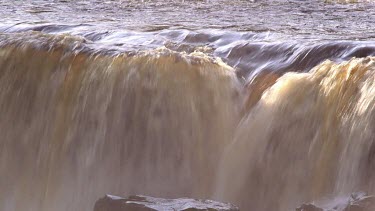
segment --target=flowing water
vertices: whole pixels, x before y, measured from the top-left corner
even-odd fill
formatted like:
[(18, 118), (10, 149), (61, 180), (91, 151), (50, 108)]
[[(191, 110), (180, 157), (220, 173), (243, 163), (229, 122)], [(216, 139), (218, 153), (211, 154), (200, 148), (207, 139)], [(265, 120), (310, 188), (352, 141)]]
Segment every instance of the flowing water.
[(10, 1), (0, 1), (0, 194), (0, 210), (9, 211), (27, 210), (34, 211), (73, 211), (92, 210), (96, 200), (107, 193), (118, 195), (140, 194), (169, 198), (187, 197), (215, 199), (236, 204), (243, 210), (274, 211), (293, 210), (302, 203), (359, 191), (375, 195), (375, 2), (371, 1), (224, 0), (138, 1), (129, 0), (107, 1), (62, 0), (44, 1), (40, 0)]

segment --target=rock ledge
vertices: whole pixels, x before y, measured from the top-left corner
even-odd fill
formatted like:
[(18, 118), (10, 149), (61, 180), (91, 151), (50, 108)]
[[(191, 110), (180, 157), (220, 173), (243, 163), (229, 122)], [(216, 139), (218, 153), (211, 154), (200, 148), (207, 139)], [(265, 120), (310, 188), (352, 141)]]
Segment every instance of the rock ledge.
[(228, 203), (224, 203), (211, 200), (199, 200), (187, 198), (169, 199), (158, 198), (147, 196), (137, 195), (126, 198), (122, 198), (117, 196), (107, 195), (98, 200), (95, 204), (94, 211), (178, 211), (239, 211), (239, 208), (233, 205)]

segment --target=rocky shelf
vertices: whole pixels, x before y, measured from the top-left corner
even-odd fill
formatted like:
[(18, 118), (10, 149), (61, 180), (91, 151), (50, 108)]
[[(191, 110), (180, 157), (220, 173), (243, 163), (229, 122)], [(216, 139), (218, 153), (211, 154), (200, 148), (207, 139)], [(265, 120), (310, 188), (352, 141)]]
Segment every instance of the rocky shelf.
[(239, 211), (239, 208), (233, 205), (228, 203), (224, 203), (211, 200), (200, 200), (188, 198), (169, 199), (159, 198), (152, 197), (148, 196), (137, 195), (126, 198), (119, 197), (117, 196), (107, 195), (98, 200), (95, 204), (94, 211)]

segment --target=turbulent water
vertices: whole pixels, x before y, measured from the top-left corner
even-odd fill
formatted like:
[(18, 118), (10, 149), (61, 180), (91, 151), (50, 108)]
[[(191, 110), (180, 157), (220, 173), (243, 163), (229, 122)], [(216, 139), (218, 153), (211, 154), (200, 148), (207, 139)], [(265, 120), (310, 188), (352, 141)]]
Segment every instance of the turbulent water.
[(293, 210), (302, 203), (359, 191), (375, 194), (375, 30), (375, 3), (371, 1), (289, 1), (273, 0), (245, 1), (241, 0), (179, 1), (59, 1), (0, 1), (0, 133), (0, 210), (9, 211), (27, 210), (34, 211), (73, 211), (92, 210), (96, 200), (107, 193), (117, 195), (142, 194), (168, 198), (186, 197), (215, 199), (236, 204), (243, 210), (274, 211)]

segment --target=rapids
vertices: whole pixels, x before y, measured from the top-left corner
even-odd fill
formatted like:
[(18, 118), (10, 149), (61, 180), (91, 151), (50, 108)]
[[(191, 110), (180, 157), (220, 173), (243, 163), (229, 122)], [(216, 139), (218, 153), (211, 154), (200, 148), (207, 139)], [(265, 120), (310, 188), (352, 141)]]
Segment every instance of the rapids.
[(187, 197), (218, 200), (235, 204), (242, 210), (271, 211), (293, 210), (303, 203), (346, 195), (361, 191), (375, 195), (375, 49), (374, 34), (368, 31), (374, 25), (375, 5), (372, 1), (357, 1), (353, 4), (346, 1), (288, 1), (289, 5), (280, 0), (249, 1), (205, 0), (165, 1), (111, 1), (27, 0), (22, 2), (0, 1), (2, 21), (0, 25), (0, 211), (72, 211), (93, 210), (95, 201), (106, 194), (124, 196), (141, 194), (165, 198)]

